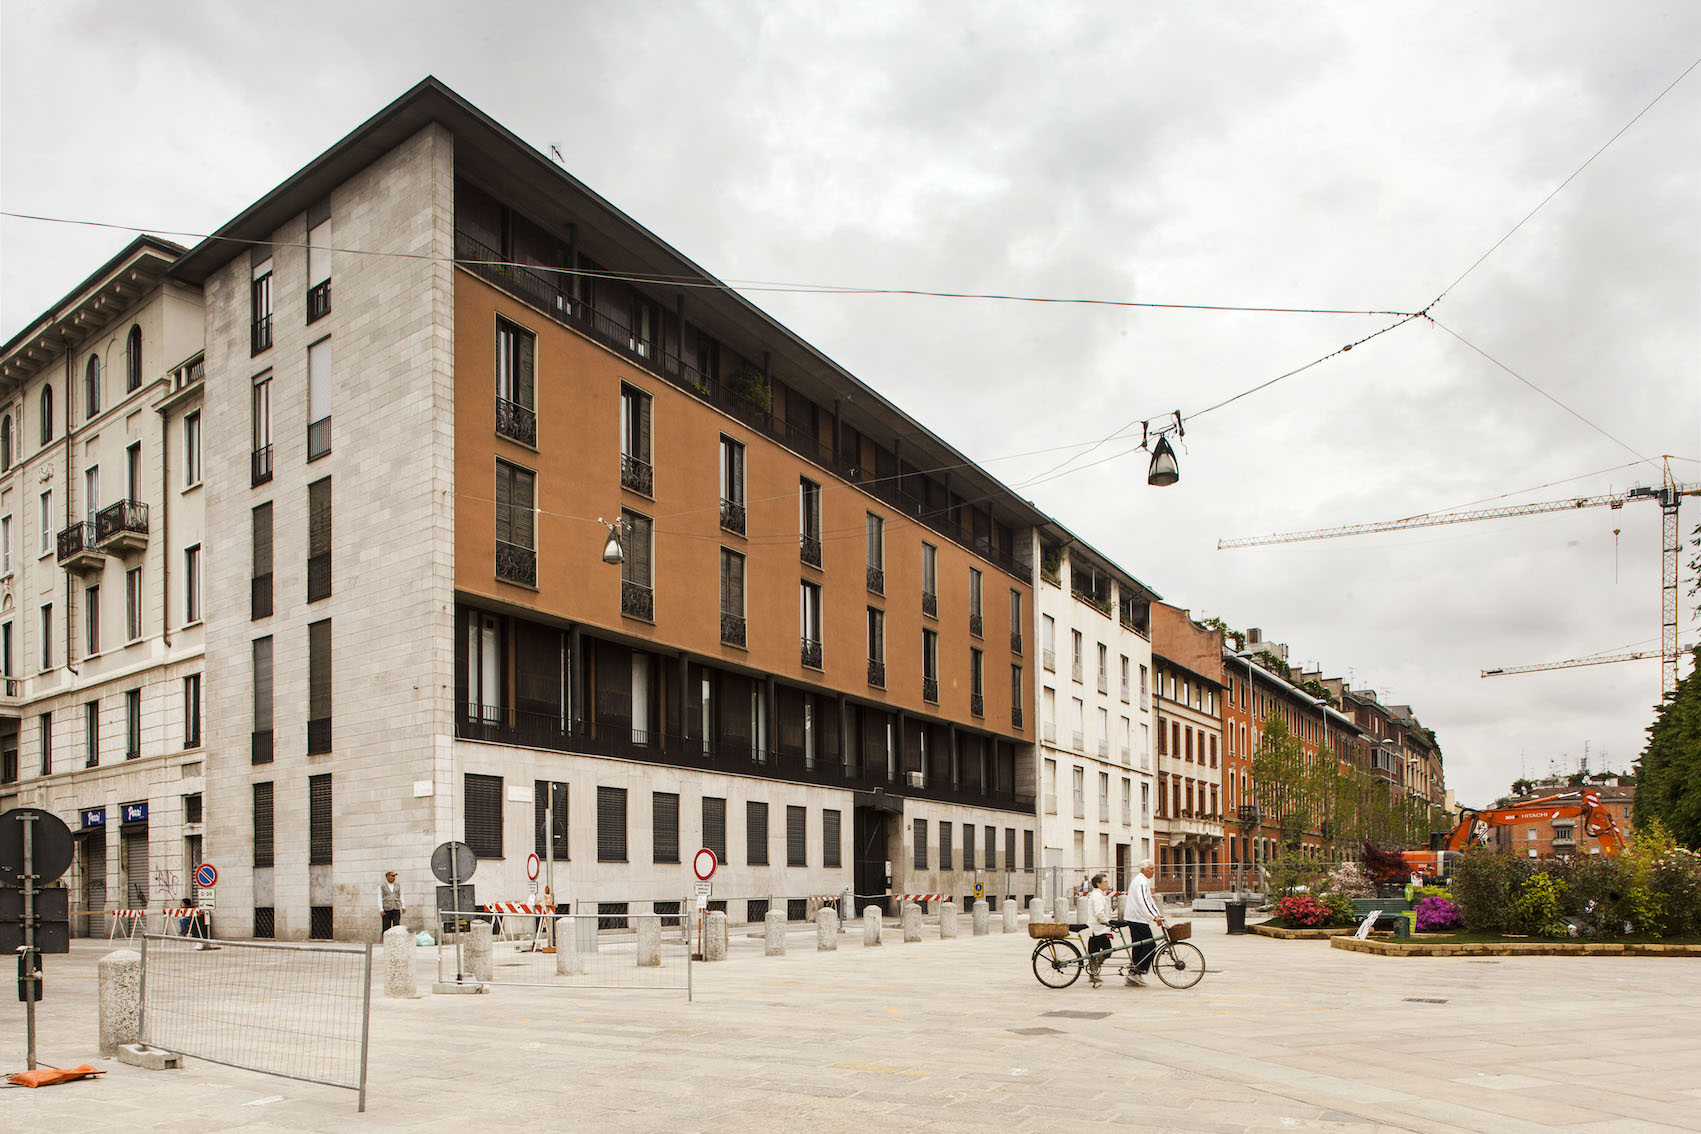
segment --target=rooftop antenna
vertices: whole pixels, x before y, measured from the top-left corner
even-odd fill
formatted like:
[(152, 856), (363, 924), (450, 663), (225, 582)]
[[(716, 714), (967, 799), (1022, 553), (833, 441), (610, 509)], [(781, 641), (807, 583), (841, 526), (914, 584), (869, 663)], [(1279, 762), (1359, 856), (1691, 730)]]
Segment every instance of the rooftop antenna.
[(565, 167), (565, 162), (562, 152), (556, 144), (551, 143), (549, 148), (551, 156), (559, 164)]

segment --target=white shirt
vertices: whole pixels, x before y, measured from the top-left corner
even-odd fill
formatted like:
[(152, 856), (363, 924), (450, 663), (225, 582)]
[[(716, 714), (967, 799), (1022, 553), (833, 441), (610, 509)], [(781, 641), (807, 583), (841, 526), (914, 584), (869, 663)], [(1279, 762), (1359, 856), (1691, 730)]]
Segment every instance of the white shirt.
[(1096, 888), (1088, 894), (1088, 933), (1092, 935), (1107, 935), (1111, 931), (1106, 923), (1110, 915), (1110, 904), (1107, 892)]
[(1128, 892), (1125, 902), (1125, 920), (1145, 923), (1150, 925), (1162, 918), (1162, 912), (1155, 900), (1150, 879), (1142, 872), (1135, 875), (1133, 888)]

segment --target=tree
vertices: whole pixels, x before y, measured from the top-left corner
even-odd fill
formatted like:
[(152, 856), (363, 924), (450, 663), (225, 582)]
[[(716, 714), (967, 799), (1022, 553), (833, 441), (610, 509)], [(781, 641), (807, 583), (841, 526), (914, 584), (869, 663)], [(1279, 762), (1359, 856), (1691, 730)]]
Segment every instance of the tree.
[(1309, 695), (1328, 704), (1332, 707), (1338, 707), (1338, 703), (1335, 697), (1319, 679), (1310, 677), (1300, 688)]
[(1658, 819), (1686, 849), (1701, 849), (1701, 676), (1701, 647), (1695, 651), (1696, 664), (1687, 678), (1680, 680), (1673, 695), (1657, 708), (1655, 720), (1648, 728), (1649, 741), (1636, 766), (1637, 786), (1634, 819), (1637, 829)]
[(1533, 781), (1527, 778), (1521, 778), (1514, 781), (1511, 785), (1511, 791), (1514, 796), (1520, 796), (1528, 794), (1534, 790), (1534, 785)]

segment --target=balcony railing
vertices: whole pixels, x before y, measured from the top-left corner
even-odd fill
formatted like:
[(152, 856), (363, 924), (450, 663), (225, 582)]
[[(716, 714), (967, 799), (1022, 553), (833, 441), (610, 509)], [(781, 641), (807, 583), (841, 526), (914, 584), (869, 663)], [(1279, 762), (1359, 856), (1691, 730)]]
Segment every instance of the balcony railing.
[(1108, 741), (1101, 739), (1098, 743), (1098, 755), (1102, 758), (1108, 757), (1110, 749)]
[(1084, 734), (1080, 731), (1074, 731), (1072, 734), (1072, 746), (1075, 751), (1084, 752)]
[(823, 668), (823, 660), (822, 643), (818, 640), (807, 638), (801, 638), (801, 660), (803, 665), (810, 668), (819, 669)]
[(1010, 635), (1010, 646), (1013, 653), (1020, 655), (1023, 653), (1023, 647), (1024, 643), (1022, 633), (1013, 631)]
[(976, 693), (971, 693), (970, 698), (970, 709), (971, 715), (978, 717), (984, 717), (984, 695)]
[(822, 551), (821, 542), (818, 537), (805, 534), (800, 536), (800, 557), (802, 562), (813, 567), (820, 568), (822, 564)]
[(273, 446), (268, 444), (252, 451), (251, 456), (251, 486), (258, 486), (270, 481), (273, 476)]
[(57, 533), (57, 562), (70, 570), (97, 565), (103, 558), (96, 539), (95, 524), (91, 522), (78, 522)]
[(273, 762), (275, 753), (273, 730), (256, 730), (251, 733), (251, 764), (263, 764)]
[(331, 596), (332, 590), (332, 566), (330, 553), (327, 552), (309, 556), (307, 563), (307, 602), (312, 603)]
[(653, 496), (653, 467), (647, 462), (623, 453), (620, 459), (620, 478), (622, 487), (645, 496)]
[(867, 683), (871, 686), (878, 688), (885, 688), (885, 667), (882, 660), (870, 658), (867, 663)]
[(971, 613), (969, 617), (969, 631), (972, 636), (977, 637), (983, 637), (983, 618), (981, 614), (975, 613)]
[(332, 446), (332, 436), (331, 432), (332, 420), (329, 415), (309, 424), (307, 434), (307, 458), (309, 462), (316, 460), (330, 453)]
[(1057, 735), (1055, 722), (1047, 722), (1043, 727), (1043, 741), (1055, 744)]
[(922, 683), (922, 694), (925, 702), (938, 704), (939, 696), (938, 681), (934, 678), (924, 677)]
[(741, 535), (746, 534), (747, 526), (747, 517), (745, 504), (722, 498), (720, 505), (720, 526), (725, 530)]
[(1042, 662), (1043, 668), (1054, 673), (1056, 668), (1055, 661), (1055, 652), (1051, 649), (1042, 649)]
[(537, 557), (534, 549), (497, 541), (495, 547), (495, 571), (497, 579), (530, 587), (537, 587)]
[(646, 620), (654, 621), (653, 590), (648, 586), (634, 582), (623, 580), (621, 586), (621, 607), (623, 615)]
[(936, 593), (923, 591), (922, 596), (922, 610), (925, 616), (937, 618), (938, 601)]
[(1108, 690), (1108, 685), (1106, 675), (1101, 671), (1098, 676), (1096, 687), (1098, 693), (1102, 695), (1107, 694)]
[(884, 572), (882, 568), (869, 565), (866, 569), (866, 580), (867, 590), (875, 594), (884, 595)]
[(269, 572), (251, 578), (251, 619), (269, 618), (273, 612), (273, 574)]
[(1078, 659), (1072, 662), (1071, 674), (1073, 682), (1080, 683), (1083, 681), (1083, 669), (1081, 661)]
[(1130, 690), (1129, 683), (1124, 679), (1120, 686), (1120, 700), (1124, 703), (1129, 703), (1130, 699)]
[(310, 719), (307, 723), (307, 754), (313, 756), (332, 752), (332, 717)]
[(1020, 705), (1012, 706), (1012, 726), (1017, 729), (1024, 729), (1024, 710)]
[(251, 355), (256, 355), (270, 348), (273, 340), (273, 317), (269, 314), (254, 321), (251, 326)]
[(147, 503), (134, 500), (120, 500), (102, 509), (95, 517), (96, 541), (103, 549), (121, 551), (146, 547), (149, 531), (149, 512)]
[(496, 432), (500, 435), (533, 448), (537, 448), (537, 418), (534, 410), (498, 396), (496, 400), (495, 419)]
[(1243, 827), (1250, 827), (1258, 825), (1263, 817), (1261, 811), (1257, 805), (1240, 805), (1237, 810), (1237, 820)]
[(310, 325), (331, 312), (331, 284), (328, 279), (308, 289), (306, 300), (306, 322)]
[(722, 611), (721, 616), (721, 643), (744, 648), (747, 644), (747, 624), (745, 616)]

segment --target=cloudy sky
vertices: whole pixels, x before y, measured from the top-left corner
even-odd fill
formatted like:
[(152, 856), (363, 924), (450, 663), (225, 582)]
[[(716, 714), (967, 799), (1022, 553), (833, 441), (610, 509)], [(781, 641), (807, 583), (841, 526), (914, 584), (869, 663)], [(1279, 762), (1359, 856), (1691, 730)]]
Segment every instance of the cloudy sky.
[[(1180, 605), (1291, 644), (1292, 656), (1413, 707), (1443, 744), (1450, 783), (1468, 804), (1491, 799), (1521, 772), (1632, 762), (1660, 689), (1654, 660), (1481, 681), (1479, 670), (1659, 644), (1659, 511), (1653, 503), (1224, 553), (1218, 539), (1395, 518), (1465, 505), (1624, 490), (1660, 474), (1638, 458), (1675, 453), (1680, 480), (1701, 474), (1701, 68), (1684, 79), (1474, 270), (1453, 282), (1701, 56), (1701, 8), (1691, 3), (1137, 5), (669, 3), (665, 4), (6, 2), (0, 9), (0, 201), (7, 210), (203, 234), (223, 222), (423, 76), (434, 74), (541, 150), (556, 144), (575, 175), (721, 278), (1197, 304), (1378, 309), (1432, 314), (1188, 424), (1179, 486), (1149, 489), (1139, 454), (1092, 465), (1126, 446), (1094, 449), (1076, 474), (1028, 484), (1127, 421), (1201, 410), (1390, 324), (1389, 316), (1226, 313), (896, 297), (752, 294), (759, 304)], [(0, 337), (9, 337), (123, 244), (129, 233), (0, 217)], [(1571, 413), (1447, 333), (1500, 360)], [(1694, 599), (1684, 598), (1683, 636), (1695, 640)]]

